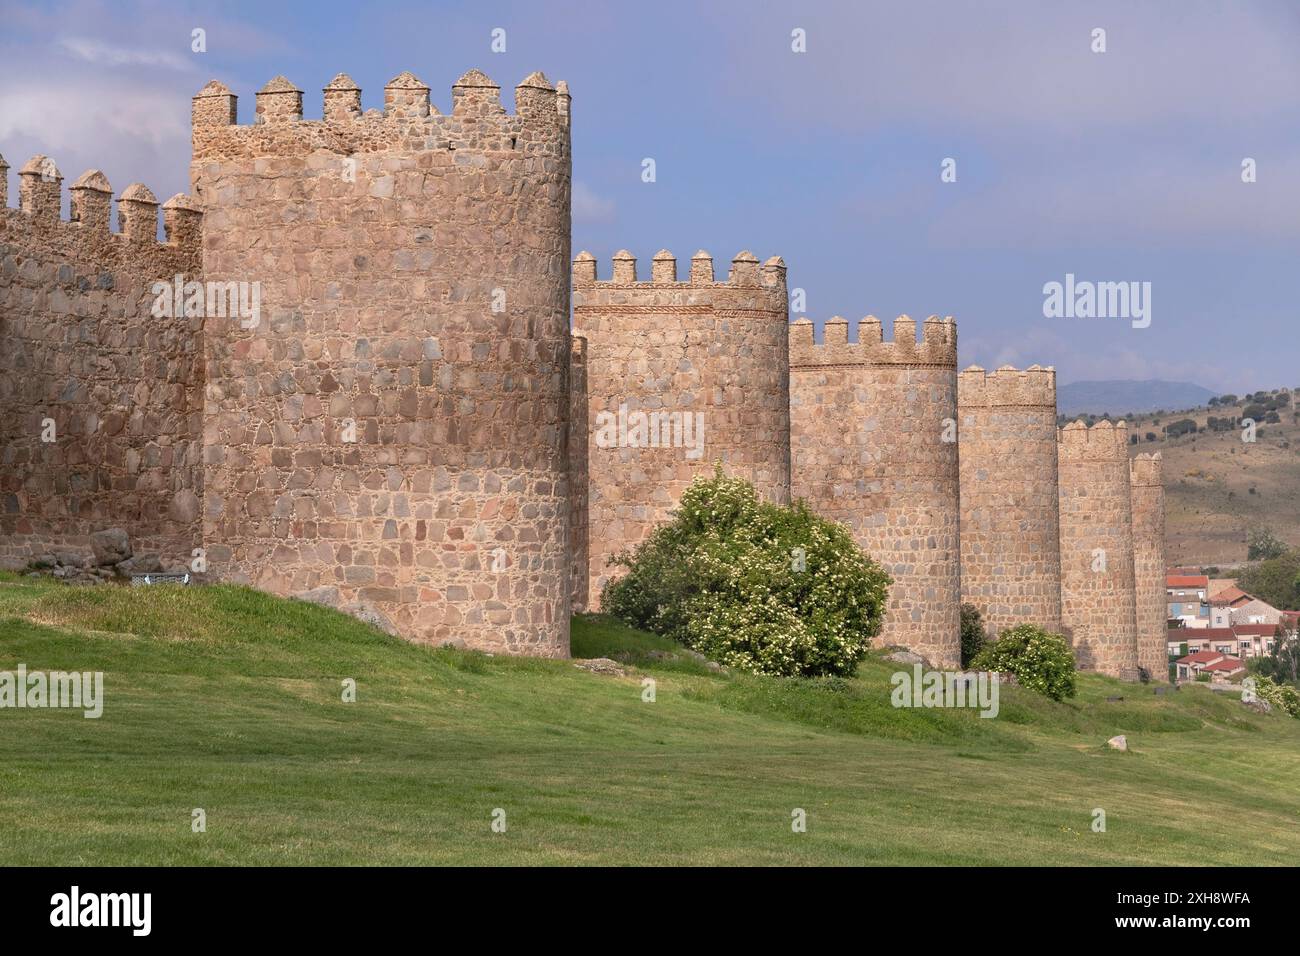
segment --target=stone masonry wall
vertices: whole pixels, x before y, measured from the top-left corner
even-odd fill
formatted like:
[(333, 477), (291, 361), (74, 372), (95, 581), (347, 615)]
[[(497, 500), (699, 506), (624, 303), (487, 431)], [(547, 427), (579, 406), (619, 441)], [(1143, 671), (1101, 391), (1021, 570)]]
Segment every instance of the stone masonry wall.
[(1062, 619), (1064, 632), (1071, 641), (1079, 668), (1129, 680), (1137, 679), (1136, 603), (1134, 577), (1134, 547), (1127, 424), (1102, 421), (1089, 428), (1078, 420), (1060, 430), (1058, 447), (1062, 580)]
[(1022, 371), (1006, 366), (990, 373), (974, 365), (959, 374), (958, 389), (961, 520), (960, 529), (962, 601), (978, 607), (991, 637), (1019, 623), (1035, 623), (1056, 634), (1061, 629), (1061, 591), (1055, 370), (1034, 366)]
[(385, 88), (385, 109), (362, 112), (357, 85), (341, 73), (324, 90), (324, 120), (302, 120), (302, 93), (281, 77), (258, 92), (255, 125), (237, 126), (235, 95), (215, 80), (194, 97), (192, 179), (207, 216), (203, 261), (209, 280), (260, 282), (262, 318), (255, 327), (208, 322), (204, 529), (211, 573), (283, 594), (302, 593), (366, 613), (411, 640), (518, 654), (567, 656), (570, 599), (568, 475), (570, 148), (568, 92), (535, 72), (515, 90), (515, 114), (505, 113), (497, 84), (473, 70), (454, 85), (449, 116), (430, 104), (428, 86), (406, 72)]
[(7, 207), (7, 164), (0, 157), (0, 563), (15, 566), (54, 550), (86, 552), (91, 532), (119, 526), (131, 535), (136, 552), (158, 551), (168, 564), (188, 564), (199, 537), (201, 375), (201, 318), (153, 316), (154, 282), (200, 278), (201, 214), (188, 197), (175, 196), (163, 206), (167, 242), (157, 242), (158, 202), (144, 185), (129, 185), (118, 200), (120, 232), (110, 230), (112, 187), (101, 172), (90, 169), (71, 186), (71, 222), (60, 219), (62, 175), (51, 159), (37, 155), (19, 171), (19, 209)]
[[(691, 259), (689, 278), (678, 281), (675, 257), (663, 250), (654, 257), (650, 281), (637, 281), (636, 260), (626, 251), (615, 255), (612, 281), (597, 281), (595, 258), (584, 252), (575, 259), (573, 272), (575, 331), (587, 339), (589, 519), (589, 605), (596, 610), (603, 586), (616, 571), (607, 566), (609, 557), (643, 541), (656, 524), (666, 520), (694, 476), (711, 473), (719, 461), (727, 474), (747, 478), (766, 499), (787, 503), (790, 498), (788, 312), (784, 261), (774, 256), (762, 264), (747, 251), (735, 257), (727, 280), (715, 282), (712, 257), (701, 251)], [(636, 423), (642, 413), (672, 416), (667, 423), (639, 435)], [(688, 425), (703, 420), (702, 448), (688, 441)]]
[(571, 341), (569, 446), (571, 515), (570, 526), (572, 610), (576, 613), (586, 612), (589, 602), (588, 503), (589, 485), (588, 470), (589, 436), (587, 424), (587, 340), (575, 335)]
[(815, 343), (812, 323), (804, 318), (790, 325), (791, 399), (791, 453), (794, 497), (804, 498), (819, 515), (846, 523), (863, 549), (893, 576), (882, 644), (906, 646), (943, 668), (959, 666), (960, 553), (959, 549), (956, 330), (953, 320), (931, 317), (924, 322), (923, 341), (917, 343), (915, 321), (903, 315), (895, 321), (893, 341), (883, 341), (880, 321), (871, 316), (859, 322), (857, 343), (848, 342), (848, 323), (838, 316), (826, 322), (823, 343)]
[(1137, 664), (1148, 672), (1153, 680), (1168, 681), (1167, 622), (1168, 612), (1165, 579), (1166, 569), (1164, 500), (1162, 482), (1162, 455), (1158, 452), (1153, 454), (1140, 454), (1130, 461), (1135, 584)]

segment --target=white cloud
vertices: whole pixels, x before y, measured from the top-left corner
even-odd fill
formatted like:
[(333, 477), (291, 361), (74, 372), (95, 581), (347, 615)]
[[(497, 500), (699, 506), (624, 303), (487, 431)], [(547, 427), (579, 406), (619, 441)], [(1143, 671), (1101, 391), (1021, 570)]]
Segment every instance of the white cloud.
[(575, 180), (572, 191), (572, 215), (574, 223), (589, 224), (608, 224), (616, 219), (616, 208), (613, 200), (599, 196), (584, 183)]
[(937, 215), (929, 230), (929, 241), (935, 248), (1006, 246), (1035, 249), (1060, 244), (1098, 243), (1106, 245), (1163, 240), (1227, 243), (1300, 238), (1300, 154), (1288, 150), (1254, 155), (1259, 164), (1258, 181), (1242, 183), (1240, 157), (1224, 153), (1212, 158), (1181, 158), (1172, 161), (1148, 153), (1134, 153), (1124, 165), (1124, 176), (1116, 176), (1110, 167), (1054, 165), (1007, 174), (986, 185), (970, 184), (970, 195), (954, 202)]
[(97, 39), (77, 36), (61, 36), (56, 41), (57, 46), (84, 62), (107, 67), (140, 66), (159, 66), (182, 71), (194, 71), (195, 65), (191, 60), (170, 51), (154, 49), (134, 49), (107, 43)]
[[(88, 89), (81, 81), (6, 84), (0, 92), (0, 142), (20, 138), (34, 140), (51, 151), (91, 149), (105, 155), (136, 151), (141, 144), (157, 148), (181, 147), (181, 160), (185, 160), (189, 137), (188, 93), (164, 91), (148, 84), (101, 79), (94, 87), (93, 96), (108, 105), (102, 109), (86, 109)], [(167, 161), (176, 163), (175, 153)]]
[[(1032, 326), (1015, 330), (1014, 334), (997, 336), (995, 340), (976, 335), (959, 338), (961, 355), (960, 367), (976, 364), (988, 369), (1009, 365), (1022, 369), (1032, 364), (1056, 367), (1059, 384), (1088, 380), (1146, 380), (1187, 381), (1214, 389), (1225, 390), (1240, 386), (1241, 369), (1199, 360), (1171, 359), (1169, 349), (1146, 330), (1126, 329), (1134, 344), (1104, 343), (1097, 341), (1098, 327), (1077, 323), (1075, 334), (1068, 334), (1046, 326)], [(1116, 320), (1077, 320), (1081, 323), (1112, 322)], [(1234, 380), (1228, 372), (1239, 376)]]

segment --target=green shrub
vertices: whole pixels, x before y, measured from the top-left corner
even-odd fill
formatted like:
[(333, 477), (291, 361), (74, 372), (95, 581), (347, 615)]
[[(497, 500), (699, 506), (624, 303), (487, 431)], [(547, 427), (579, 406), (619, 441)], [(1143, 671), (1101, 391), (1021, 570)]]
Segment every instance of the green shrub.
[(890, 578), (858, 548), (846, 527), (818, 517), (801, 501), (788, 508), (760, 501), (753, 486), (743, 479), (724, 476), (719, 466), (712, 478), (698, 477), (687, 489), (671, 521), (658, 527), (634, 552), (620, 554), (610, 562), (627, 568), (629, 573), (605, 586), (601, 604), (607, 613), (633, 626), (670, 637), (726, 665), (748, 672), (789, 676), (852, 675), (881, 626)]
[(996, 641), (986, 646), (974, 659), (971, 666), (977, 669), (1013, 673), (1022, 685), (1057, 701), (1074, 696), (1076, 671), (1073, 654), (1065, 638), (1057, 634), (1053, 634), (1034, 624), (1021, 624), (1003, 631)]
[(969, 667), (971, 662), (987, 642), (987, 638), (981, 613), (975, 605), (963, 602), (960, 609), (960, 621), (961, 661), (963, 668)]
[(1279, 684), (1269, 677), (1262, 675), (1257, 675), (1252, 678), (1255, 682), (1255, 692), (1257, 697), (1294, 718), (1300, 718), (1300, 692), (1294, 686), (1287, 684)]

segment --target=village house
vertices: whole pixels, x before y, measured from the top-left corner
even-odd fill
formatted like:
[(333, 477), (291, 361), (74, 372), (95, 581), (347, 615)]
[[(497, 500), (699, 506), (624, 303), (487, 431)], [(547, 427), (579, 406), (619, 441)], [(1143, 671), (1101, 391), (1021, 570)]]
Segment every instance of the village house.
[(1180, 658), (1177, 662), (1177, 680), (1182, 681), (1193, 681), (1203, 674), (1209, 674), (1211, 682), (1227, 682), (1241, 679), (1246, 673), (1246, 666), (1241, 660), (1231, 656), (1209, 651), (1198, 651)]
[(1166, 577), (1167, 616), (1170, 621), (1181, 621), (1184, 628), (1206, 628), (1211, 627), (1209, 595), (1209, 580), (1206, 575), (1177, 568), (1168, 570)]
[(1200, 652), (1211, 652), (1223, 655), (1235, 654), (1238, 649), (1238, 636), (1232, 627), (1220, 628), (1184, 628), (1171, 628), (1167, 635), (1169, 655), (1175, 656)]
[(1253, 600), (1252, 596), (1232, 584), (1220, 590), (1211, 592), (1210, 603), (1210, 627), (1229, 627), (1233, 622), (1232, 618), (1235, 610)]
[(1266, 656), (1271, 653), (1276, 642), (1279, 625), (1266, 623), (1236, 624), (1231, 628), (1237, 637), (1237, 656), (1245, 658)]

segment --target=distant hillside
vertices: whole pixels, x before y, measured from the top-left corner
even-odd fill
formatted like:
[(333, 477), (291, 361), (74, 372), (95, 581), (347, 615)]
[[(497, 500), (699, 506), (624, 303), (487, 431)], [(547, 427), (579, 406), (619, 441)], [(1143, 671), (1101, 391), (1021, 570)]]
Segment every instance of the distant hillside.
[(1112, 380), (1108, 381), (1084, 381), (1067, 384), (1058, 388), (1058, 409), (1061, 414), (1071, 415), (1090, 413), (1099, 415), (1109, 413), (1113, 418), (1131, 413), (1145, 413), (1166, 410), (1170, 411), (1204, 406), (1217, 393), (1201, 386), (1185, 382)]
[[(1273, 394), (1287, 397), (1286, 405), (1263, 415), (1244, 398), (1235, 402), (1172, 415), (1143, 415), (1129, 422), (1130, 435), (1138, 438), (1131, 453), (1160, 451), (1164, 459), (1167, 558), (1171, 565), (1209, 565), (1230, 566), (1247, 558), (1246, 535), (1252, 527), (1266, 527), (1289, 545), (1300, 547), (1300, 415), (1284, 389)], [(1254, 443), (1243, 442), (1241, 427), (1222, 427), (1241, 418), (1248, 409), (1260, 421)], [(1164, 429), (1172, 426), (1177, 436), (1170, 439)], [(1197, 431), (1189, 431), (1189, 422), (1195, 422)]]

